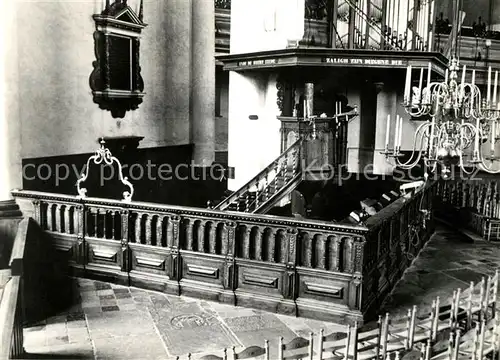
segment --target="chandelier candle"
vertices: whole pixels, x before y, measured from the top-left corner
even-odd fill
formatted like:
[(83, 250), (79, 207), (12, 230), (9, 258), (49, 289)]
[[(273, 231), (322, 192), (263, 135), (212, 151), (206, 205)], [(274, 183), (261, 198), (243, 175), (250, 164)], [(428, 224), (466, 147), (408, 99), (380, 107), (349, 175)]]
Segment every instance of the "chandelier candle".
[(394, 153), (397, 153), (398, 137), (399, 131), (399, 127), (398, 116), (396, 116), (396, 124), (394, 136)]
[(464, 65), (463, 68), (462, 73), (461, 84), (460, 101), (461, 102), (462, 102), (465, 94), (465, 79), (466, 69), (466, 65)]
[(493, 158), (495, 150), (496, 126), (496, 121), (492, 121), (491, 124), (491, 140), (490, 147), (491, 155)]
[[(475, 84), (475, 76), (476, 72), (475, 68), (472, 72), (471, 87), (471, 97), (473, 93), (474, 92)], [(474, 103), (472, 100), (470, 103), (470, 111), (472, 115), (474, 107)]]
[(419, 82), (419, 97), (418, 102), (420, 105), (422, 98), (422, 92), (423, 80), (424, 68), (421, 68)]
[(486, 102), (487, 100), (487, 107), (490, 103), (491, 97), (491, 65), (488, 69), (488, 74), (487, 91), (487, 97)]
[(431, 92), (430, 94), (431, 76), (432, 66), (430, 62), (428, 63), (427, 80), (427, 88), (426, 86), (427, 92), (425, 102), (428, 103), (430, 103), (430, 98)]
[(410, 64), (407, 68), (405, 86), (404, 101), (407, 105), (410, 101), (410, 97), (411, 83), (411, 77), (412, 67)]
[(498, 71), (495, 71), (495, 75), (493, 91), (493, 95), (492, 108), (497, 102), (497, 95), (498, 77)]

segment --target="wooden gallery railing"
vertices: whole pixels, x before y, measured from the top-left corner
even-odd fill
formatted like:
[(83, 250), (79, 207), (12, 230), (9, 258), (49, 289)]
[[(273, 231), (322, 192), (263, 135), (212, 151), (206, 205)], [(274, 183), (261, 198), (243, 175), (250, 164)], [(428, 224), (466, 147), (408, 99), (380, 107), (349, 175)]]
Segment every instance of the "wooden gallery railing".
[(12, 249), (8, 269), (0, 269), (0, 359), (14, 359), (23, 358), (24, 353), (23, 342), (23, 324), (24, 320), (23, 315), (23, 264), (25, 255), (26, 239), (29, 219), (23, 219), (19, 225), (18, 231)]
[(440, 181), (438, 185), (438, 196), (443, 206), (448, 206), (456, 210), (461, 210), (462, 214), (465, 218), (461, 219), (463, 224), (472, 230), (489, 241), (500, 240), (500, 190), (498, 180), (489, 178), (471, 180), (463, 179)]
[(401, 277), (405, 269), (411, 264), (430, 237), (434, 229), (432, 214), (433, 210), (433, 203), (437, 184), (434, 182), (429, 184), (412, 196), (404, 196), (398, 199), (376, 214), (366, 220), (366, 225), (369, 231), (366, 235), (366, 243), (364, 249), (363, 280), (363, 301), (362, 308), (365, 309), (364, 313), (378, 310), (380, 303)]
[[(288, 314), (334, 321), (342, 318), (361, 322), (364, 314), (369, 312), (393, 286), (409, 261), (393, 260), (392, 256), (395, 245), (399, 245), (395, 224), (404, 217), (406, 224), (421, 201), (420, 196), (403, 200), (400, 205), (378, 217), (379, 221), (369, 227), (337, 224), (264, 215), (259, 215), (145, 203), (89, 198), (25, 191), (13, 191), (24, 212), (32, 206), (33, 216), (52, 240), (55, 247), (64, 252), (70, 265), (81, 274), (127, 285), (148, 288), (173, 294), (193, 296), (241, 306), (252, 307)], [(387, 280), (387, 285), (376, 285), (378, 271), (383, 271)], [(429, 192), (430, 187), (423, 191), (424, 195)], [(417, 246), (415, 253), (421, 248), (422, 243)], [(381, 217), (390, 219), (382, 222)]]

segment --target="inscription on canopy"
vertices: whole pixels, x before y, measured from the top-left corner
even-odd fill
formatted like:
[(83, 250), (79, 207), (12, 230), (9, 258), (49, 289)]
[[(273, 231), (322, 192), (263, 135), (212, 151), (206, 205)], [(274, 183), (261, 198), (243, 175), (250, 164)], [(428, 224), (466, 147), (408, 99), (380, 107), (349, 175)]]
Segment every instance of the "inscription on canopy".
[(239, 66), (244, 66), (261, 65), (278, 64), (278, 59), (259, 59), (255, 60), (241, 61), (236, 64)]
[(323, 63), (333, 64), (356, 65), (366, 65), (371, 66), (369, 65), (380, 66), (407, 66), (406, 61), (399, 59), (383, 59), (377, 58), (379, 59), (367, 58), (342, 58), (328, 57), (323, 59)]

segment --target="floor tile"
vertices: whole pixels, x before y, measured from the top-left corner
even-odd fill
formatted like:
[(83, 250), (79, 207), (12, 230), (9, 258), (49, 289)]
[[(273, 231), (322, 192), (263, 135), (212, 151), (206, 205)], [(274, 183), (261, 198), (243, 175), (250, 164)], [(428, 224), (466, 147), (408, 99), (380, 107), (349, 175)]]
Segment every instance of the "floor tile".
[(224, 323), (212, 312), (208, 311), (195, 302), (187, 303), (174, 305), (170, 308), (162, 307), (153, 307), (151, 314), (155, 324), (162, 337), (164, 342), (172, 355), (181, 355), (187, 352), (193, 353), (202, 351), (215, 350), (240, 344)]
[(88, 317), (88, 326), (92, 339), (115, 337), (122, 337), (152, 333), (155, 331), (154, 326), (150, 318), (141, 313), (137, 312), (132, 313), (128, 311), (125, 316), (119, 311), (110, 311), (92, 315)]
[(153, 332), (154, 333), (146, 333), (139, 335), (123, 337), (101, 338), (95, 338), (94, 342), (96, 349), (96, 360), (116, 360), (120, 359), (141, 360), (165, 360), (168, 355), (162, 344), (161, 340), (157, 334)]
[(72, 344), (70, 343), (61, 345), (41, 346), (31, 346), (26, 348), (26, 350), (29, 354), (29, 358), (34, 359), (48, 359), (52, 358), (57, 359), (79, 359), (81, 360), (94, 359), (92, 346), (89, 341), (88, 343), (82, 343)]

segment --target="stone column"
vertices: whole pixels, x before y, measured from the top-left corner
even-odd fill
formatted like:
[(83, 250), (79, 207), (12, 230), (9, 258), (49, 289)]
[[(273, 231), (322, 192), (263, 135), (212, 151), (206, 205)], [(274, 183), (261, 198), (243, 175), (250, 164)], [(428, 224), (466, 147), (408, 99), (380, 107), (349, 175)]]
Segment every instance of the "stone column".
[(215, 18), (215, 14), (214, 1), (200, 0), (192, 0), (192, 54), (191, 77), (192, 81), (191, 100), (191, 140), (194, 145), (193, 161), (198, 165), (203, 166), (208, 166), (214, 161), (215, 147), (215, 123), (214, 119), (215, 113), (215, 34), (214, 30)]
[(21, 142), (21, 123), (19, 120), (19, 103), (20, 99), (18, 95), (18, 65), (17, 36), (17, 23), (16, 10), (17, 2), (9, 1), (4, 4), (0, 17), (1, 20), (0, 24), (3, 44), (0, 50), (0, 133), (2, 137), (0, 141), (0, 217), (19, 215), (19, 212), (15, 203), (10, 194), (11, 189), (22, 187)]

